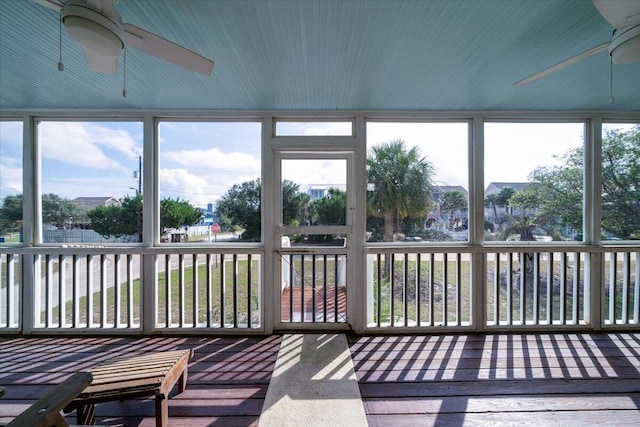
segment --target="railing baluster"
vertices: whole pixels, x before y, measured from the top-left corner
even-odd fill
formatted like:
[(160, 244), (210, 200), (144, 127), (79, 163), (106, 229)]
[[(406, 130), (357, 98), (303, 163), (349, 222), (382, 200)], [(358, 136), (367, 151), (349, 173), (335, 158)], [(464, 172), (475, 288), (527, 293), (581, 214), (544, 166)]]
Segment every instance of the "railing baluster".
[(289, 310), (289, 314), (288, 321), (293, 323), (294, 297), (294, 288), (295, 274), (294, 265), (295, 259), (293, 255), (289, 255)]
[(312, 288), (311, 286), (312, 296), (312, 321), (317, 323), (316, 302), (316, 254), (312, 254), (312, 276), (311, 280)]
[(305, 322), (305, 306), (304, 291), (306, 281), (305, 278), (305, 255), (301, 253), (300, 258), (300, 286), (299, 284), (300, 292), (300, 322)]
[(212, 254), (206, 254), (206, 315), (206, 323), (208, 328), (212, 326), (211, 310), (212, 312), (212, 305), (211, 301), (212, 297), (212, 276), (211, 272), (212, 264)]
[(629, 319), (629, 312), (628, 308), (629, 296), (630, 283), (631, 279), (630, 256), (630, 252), (624, 252), (623, 255), (622, 295), (621, 312), (621, 321), (623, 324), (627, 324)]
[(507, 309), (507, 324), (512, 326), (513, 322), (513, 294), (512, 290), (513, 286), (513, 253), (509, 252), (507, 255)]
[(422, 326), (422, 322), (421, 303), (422, 305), (421, 296), (421, 265), (422, 267), (421, 256), (422, 255), (419, 251), (416, 255), (416, 268), (415, 281), (414, 288), (415, 286), (416, 309), (416, 314), (417, 326)]
[(554, 307), (553, 302), (553, 274), (554, 252), (549, 252), (548, 260), (547, 265), (547, 287), (546, 300), (547, 322), (548, 325), (553, 325), (553, 311)]
[(239, 306), (238, 301), (239, 295), (238, 297), (239, 292), (238, 287), (238, 259), (237, 254), (234, 253), (232, 257), (233, 267), (233, 322), (234, 328), (238, 328), (238, 308)]
[[(376, 324), (377, 328), (381, 326), (382, 304), (382, 258), (379, 252), (376, 256), (376, 270), (377, 286), (376, 293), (377, 297), (376, 316), (377, 319)], [(325, 256), (325, 266), (326, 264), (326, 254)], [(326, 322), (326, 315), (325, 320)]]
[(247, 328), (252, 328), (252, 306), (251, 302), (252, 298), (252, 255), (248, 253), (247, 258)]
[[(327, 256), (325, 253), (323, 256), (323, 321), (327, 323), (327, 309), (328, 287), (329, 283), (328, 279), (327, 262)], [(378, 315), (377, 326), (380, 326), (380, 280), (378, 276)], [(378, 257), (378, 270), (380, 269), (379, 260), (379, 254)]]
[(445, 252), (443, 255), (443, 266), (442, 270), (443, 276), (443, 281), (442, 290), (443, 294), (442, 299), (443, 299), (442, 316), (442, 320), (443, 326), (448, 326), (448, 254)]
[(520, 323), (522, 326), (526, 325), (526, 307), (527, 303), (526, 299), (527, 287), (527, 259), (528, 253), (522, 252), (520, 254), (520, 274), (519, 299)]
[(225, 295), (226, 278), (225, 259), (225, 254), (220, 254), (220, 265), (219, 263), (220, 269), (220, 327), (225, 329), (226, 325), (226, 315), (225, 310), (226, 312)]
[(73, 254), (72, 257), (72, 305), (72, 327), (75, 328), (79, 327), (80, 320), (79, 305), (80, 296), (79, 295), (79, 260), (77, 254)]
[(87, 277), (86, 288), (87, 296), (86, 301), (87, 323), (88, 329), (94, 325), (94, 307), (93, 309), (94, 301), (94, 259), (93, 255), (89, 254), (86, 257), (86, 273)]
[(574, 269), (572, 289), (572, 317), (574, 326), (579, 324), (579, 288), (580, 280), (581, 260), (581, 256), (579, 252), (574, 252)]
[(409, 262), (409, 254), (405, 252), (403, 262), (403, 286), (402, 297), (403, 307), (404, 327), (408, 326), (408, 292), (409, 270), (408, 264)]
[(461, 319), (462, 307), (462, 303), (461, 296), (462, 298), (461, 279), (462, 274), (461, 271), (461, 253), (457, 252), (456, 255), (456, 326), (460, 326), (462, 323)]
[(51, 259), (50, 255), (45, 255), (45, 297), (44, 324), (47, 328), (51, 327), (52, 309), (51, 292), (53, 268), (52, 269)]
[(494, 289), (494, 322), (496, 326), (500, 325), (500, 264), (500, 253), (496, 251), (495, 256), (495, 266)]
[(100, 327), (103, 328), (106, 326), (107, 316), (107, 270), (107, 255), (101, 253), (100, 258), (100, 306), (101, 310), (100, 317)]
[(539, 325), (539, 316), (540, 304), (539, 300), (540, 284), (540, 253), (536, 252), (533, 255), (533, 298), (532, 305), (533, 325)]
[(193, 328), (197, 327), (199, 320), (199, 312), (198, 307), (199, 297), (198, 286), (199, 288), (198, 277), (199, 273), (198, 254), (193, 253), (192, 258), (192, 285), (193, 289), (192, 294), (192, 318)]
[(178, 312), (179, 321), (178, 323), (180, 328), (184, 327), (185, 323), (185, 265), (184, 254), (180, 253), (178, 256)]
[(429, 255), (429, 322), (430, 326), (435, 326), (435, 301), (434, 303), (435, 295), (435, 255), (432, 251)]
[(61, 254), (58, 257), (58, 327), (63, 328), (66, 322), (66, 279), (65, 256)]
[[(128, 254), (126, 259), (127, 271), (127, 327), (131, 329), (134, 325), (134, 308), (133, 304), (134, 298), (134, 285), (133, 266), (134, 262), (133, 255)], [(139, 281), (142, 283), (142, 280)]]
[(165, 314), (166, 318), (165, 321), (165, 325), (168, 329), (172, 324), (172, 290), (171, 292), (172, 284), (172, 263), (171, 254), (166, 254), (165, 257)]
[(339, 272), (338, 268), (339, 262), (339, 255), (335, 254), (334, 257), (334, 315), (334, 322), (338, 322), (339, 316), (340, 305), (339, 304), (339, 294), (338, 290), (339, 278)]
[(7, 298), (6, 303), (7, 317), (7, 327), (12, 327), (17, 324), (14, 314), (17, 308), (15, 306), (16, 302), (15, 295), (16, 295), (15, 288), (16, 284), (15, 267), (17, 255), (12, 254), (7, 254), (5, 263), (6, 269), (6, 280)]
[(115, 254), (114, 257), (114, 297), (114, 320), (113, 324), (114, 328), (118, 328), (120, 322), (121, 316), (121, 254)]
[(387, 268), (389, 272), (390, 292), (390, 323), (391, 327), (395, 327), (395, 273), (394, 275), (395, 269), (395, 253), (389, 254), (390, 264)]
[(640, 323), (640, 251), (635, 253), (635, 269), (634, 292), (633, 315), (633, 323), (637, 324)]
[(561, 252), (561, 258), (560, 275), (561, 273), (560, 282), (560, 300), (559, 304), (560, 314), (560, 323), (565, 326), (566, 322), (566, 295), (567, 273), (567, 256), (566, 252)]

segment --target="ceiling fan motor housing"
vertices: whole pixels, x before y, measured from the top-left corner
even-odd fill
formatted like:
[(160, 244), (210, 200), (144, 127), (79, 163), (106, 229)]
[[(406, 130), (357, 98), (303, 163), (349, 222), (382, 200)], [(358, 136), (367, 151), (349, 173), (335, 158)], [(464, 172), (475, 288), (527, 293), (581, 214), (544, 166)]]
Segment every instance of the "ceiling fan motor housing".
[(66, 31), (70, 38), (85, 48), (104, 56), (112, 57), (116, 57), (123, 51), (125, 37), (119, 14), (114, 10), (114, 17), (108, 17), (88, 7), (84, 2), (77, 0), (69, 0), (62, 9), (62, 18)]
[(640, 24), (633, 26), (629, 26), (615, 30), (609, 49), (609, 53), (611, 56), (614, 63), (619, 64), (628, 64), (640, 61)]

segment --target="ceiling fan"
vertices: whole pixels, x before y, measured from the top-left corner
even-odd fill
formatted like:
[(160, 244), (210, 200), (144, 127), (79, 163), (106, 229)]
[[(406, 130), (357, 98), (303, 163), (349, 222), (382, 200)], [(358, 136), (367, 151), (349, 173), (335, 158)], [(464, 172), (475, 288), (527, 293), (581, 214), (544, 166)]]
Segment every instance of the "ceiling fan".
[(600, 13), (615, 29), (611, 40), (601, 44), (519, 81), (514, 84), (518, 86), (523, 86), (566, 67), (587, 59), (608, 49), (613, 64), (626, 64), (640, 62), (640, 0), (591, 0)]
[(125, 46), (132, 47), (159, 58), (196, 72), (206, 75), (211, 75), (214, 62), (196, 53), (156, 35), (128, 23), (123, 23), (121, 18), (114, 6), (118, 0), (68, 0), (64, 2), (60, 0), (31, 0), (37, 3), (55, 10), (60, 11), (61, 22), (70, 38), (82, 46), (91, 69), (96, 72), (111, 74), (115, 74), (117, 70), (118, 58)]

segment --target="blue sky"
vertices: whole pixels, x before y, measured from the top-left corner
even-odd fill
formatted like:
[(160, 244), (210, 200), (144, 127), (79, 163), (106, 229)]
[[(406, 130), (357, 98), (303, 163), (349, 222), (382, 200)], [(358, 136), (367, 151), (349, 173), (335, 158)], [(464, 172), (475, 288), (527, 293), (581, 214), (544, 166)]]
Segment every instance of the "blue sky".
[[(260, 177), (260, 123), (162, 122), (159, 128), (160, 152), (160, 197), (182, 198), (201, 208), (214, 203), (230, 186)], [(134, 195), (139, 181), (133, 176), (138, 167), (138, 156), (142, 155), (142, 122), (46, 122), (39, 125), (40, 140), (42, 144), (42, 176), (44, 193), (54, 193), (69, 199), (81, 196), (108, 196)], [(583, 124), (525, 124), (487, 123), (485, 130), (485, 185), (492, 181), (523, 182), (536, 166), (554, 164), (553, 155), (559, 155), (582, 142)], [(367, 123), (367, 134), (370, 145), (403, 138), (408, 146), (417, 145), (421, 151), (436, 167), (436, 183), (446, 185), (461, 185), (467, 188), (467, 126), (460, 123)], [(22, 126), (20, 122), (0, 122), (0, 198), (22, 193)], [(312, 174), (302, 161), (298, 169), (292, 166), (285, 177), (302, 185), (309, 184), (336, 183), (339, 172), (330, 165), (315, 167)], [(294, 134), (318, 134), (330, 129), (332, 133), (345, 133), (344, 125), (333, 123), (308, 125), (286, 124)]]

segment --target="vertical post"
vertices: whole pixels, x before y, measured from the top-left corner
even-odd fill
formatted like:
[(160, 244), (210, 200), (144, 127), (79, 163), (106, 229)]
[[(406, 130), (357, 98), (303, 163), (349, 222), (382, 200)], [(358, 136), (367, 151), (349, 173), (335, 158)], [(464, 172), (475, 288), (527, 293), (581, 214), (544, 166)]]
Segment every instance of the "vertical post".
[[(157, 169), (159, 144), (157, 134), (157, 124), (153, 116), (145, 116), (143, 120), (143, 158), (144, 175), (142, 179), (143, 189), (143, 216), (142, 221), (144, 246), (154, 246), (159, 239), (159, 208), (158, 175)], [(141, 258), (140, 268), (141, 298), (141, 324), (143, 332), (149, 334), (155, 330), (157, 317), (157, 254), (143, 254)]]
[[(469, 242), (472, 247), (482, 247), (484, 243), (484, 119), (477, 115), (469, 124), (468, 152), (469, 190)], [(486, 288), (486, 254), (482, 251), (471, 251), (470, 258), (471, 299), (470, 303), (471, 311), (471, 321), (475, 331), (483, 331), (487, 325)], [(494, 301), (497, 311), (498, 301)], [(497, 274), (499, 266), (495, 265)]]
[[(40, 214), (41, 210), (40, 186), (41, 178), (41, 172), (39, 160), (41, 148), (37, 136), (37, 123), (32, 116), (24, 116), (23, 121), (23, 230), (22, 234), (24, 247), (31, 247), (41, 241), (42, 231)], [(39, 322), (40, 312), (40, 254), (22, 254), (20, 262), (22, 273), (20, 300), (21, 298), (21, 310), (20, 315), (22, 332), (29, 335)]]
[(274, 133), (273, 116), (264, 116), (262, 124), (262, 155), (261, 180), (262, 184), (261, 199), (261, 214), (262, 234), (261, 238), (264, 250), (263, 257), (263, 265), (261, 282), (260, 297), (262, 304), (260, 311), (262, 318), (261, 324), (264, 325), (264, 332), (270, 335), (273, 331), (275, 315), (280, 319), (281, 304), (276, 301), (280, 296), (283, 278), (279, 277), (281, 272), (280, 267), (282, 260), (274, 258), (274, 250), (281, 247), (281, 242), (275, 242), (276, 234), (274, 212), (275, 208), (273, 198), (274, 179), (273, 175), (274, 165), (274, 158), (272, 144)]
[[(602, 155), (601, 151), (602, 143), (602, 117), (593, 117), (585, 129), (586, 133), (584, 155), (584, 208), (584, 228), (585, 243), (590, 247), (601, 247), (601, 171)], [(584, 315), (585, 321), (591, 324), (593, 330), (601, 330), (604, 316), (603, 303), (604, 261), (604, 255), (601, 251), (591, 250), (586, 254), (585, 265), (585, 286), (584, 293), (585, 297), (584, 306), (589, 312)]]

